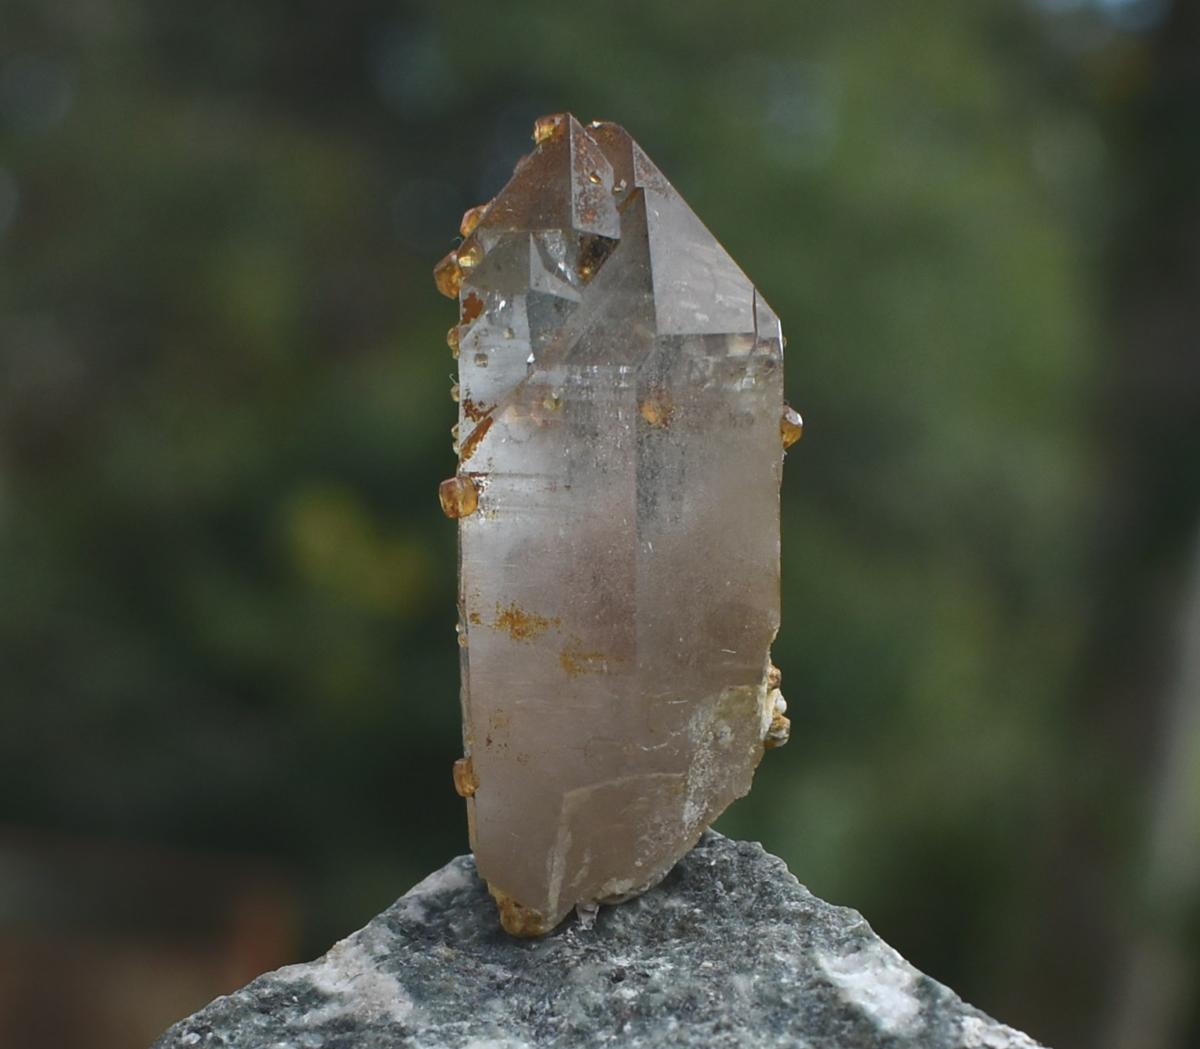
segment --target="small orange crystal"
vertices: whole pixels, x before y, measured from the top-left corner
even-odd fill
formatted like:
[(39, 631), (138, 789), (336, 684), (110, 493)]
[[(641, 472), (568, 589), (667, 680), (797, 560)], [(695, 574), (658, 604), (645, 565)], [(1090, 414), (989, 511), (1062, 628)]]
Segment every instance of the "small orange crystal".
[(452, 519), (468, 517), (478, 509), (478, 491), (472, 477), (457, 475), (442, 482), (439, 486), (438, 495), (443, 512)]
[(490, 204), (490, 203), (475, 206), (467, 210), (463, 215), (460, 224), (460, 234), (465, 238), (470, 236), (475, 230)]
[(785, 404), (780, 423), (780, 431), (783, 443), (785, 449), (790, 447), (800, 440), (803, 435), (804, 429), (802, 418), (798, 412)]
[(565, 123), (563, 114), (553, 114), (539, 118), (535, 121), (532, 138), (534, 142), (539, 145), (551, 139), (561, 132)]
[(475, 268), (483, 259), (484, 254), (482, 248), (476, 243), (463, 243), (456, 253), (457, 263), (461, 271)]
[(444, 295), (449, 298), (457, 298), (462, 284), (462, 272), (456, 252), (452, 251), (442, 258), (434, 267), (433, 274), (436, 287)]
[(479, 781), (474, 769), (472, 759), (468, 756), (455, 761), (453, 767), (453, 779), (456, 792), (462, 797), (466, 798), (474, 796), (479, 786)]

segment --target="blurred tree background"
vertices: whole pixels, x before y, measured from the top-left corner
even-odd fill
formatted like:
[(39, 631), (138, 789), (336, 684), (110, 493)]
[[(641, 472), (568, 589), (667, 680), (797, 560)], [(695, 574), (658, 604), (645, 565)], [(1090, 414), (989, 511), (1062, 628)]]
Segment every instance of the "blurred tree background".
[(459, 214), (503, 185), (539, 114), (565, 109), (626, 124), (766, 294), (789, 332), (788, 387), (810, 430), (788, 459), (784, 491), (784, 626), (775, 649), (793, 716), (793, 743), (764, 762), (756, 788), (718, 826), (765, 842), (819, 895), (859, 908), (909, 959), (983, 1008), (1059, 1048), (1166, 1049), (1200, 1041), (1200, 298), (1200, 43), (1194, 6), (1162, 0), (929, 0), (921, 5), (639, 0), (586, 9), (553, 3), (233, 2), (186, 5), (130, 0), (0, 0), (0, 1042), (17, 1047), (145, 1044), (167, 1023), (267, 966), (314, 955), (466, 846), (465, 821), (448, 772), (459, 752), (453, 527), (437, 510), (436, 483), (452, 472), (448, 304), (434, 292), (429, 269), (454, 243)]

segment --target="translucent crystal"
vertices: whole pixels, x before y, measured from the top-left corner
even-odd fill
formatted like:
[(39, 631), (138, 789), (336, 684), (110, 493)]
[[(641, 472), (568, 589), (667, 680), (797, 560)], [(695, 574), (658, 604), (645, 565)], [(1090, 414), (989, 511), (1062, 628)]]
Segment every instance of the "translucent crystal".
[(474, 513), (478, 505), (478, 495), (475, 483), (470, 477), (456, 476), (442, 482), (439, 488), (439, 499), (444, 513), (451, 518), (464, 518)]
[(443, 508), (460, 520), (459, 606), (465, 753), (455, 781), (467, 801), (471, 844), (509, 932), (532, 935), (548, 931), (575, 907), (628, 898), (657, 883), (731, 801), (745, 793), (765, 748), (786, 739), (786, 717), (768, 650), (778, 628), (779, 486), (787, 427), (782, 398), (782, 340), (778, 320), (750, 282), (636, 143), (616, 124), (579, 122), (564, 113), (537, 121), (534, 150), (493, 202), (462, 225), (469, 236), (436, 271), (439, 289), (459, 287), (459, 471), (442, 489)]
[(463, 237), (468, 237), (474, 230), (489, 205), (483, 204), (472, 207), (465, 212), (460, 223), (460, 232)]
[(783, 444), (785, 449), (796, 443), (803, 435), (803, 420), (799, 413), (789, 406), (784, 406), (780, 422), (780, 431)]

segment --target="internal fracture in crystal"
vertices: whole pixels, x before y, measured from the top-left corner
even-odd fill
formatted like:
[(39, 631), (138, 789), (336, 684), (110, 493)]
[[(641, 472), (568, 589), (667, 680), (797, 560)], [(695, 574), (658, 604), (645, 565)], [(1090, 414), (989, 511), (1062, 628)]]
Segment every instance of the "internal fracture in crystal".
[(448, 339), (458, 361), (457, 473), (438, 492), (446, 514), (459, 520), (459, 634), (465, 757), (455, 765), (454, 782), (467, 804), (470, 841), (506, 929), (519, 936), (544, 934), (571, 910), (634, 896), (658, 882), (732, 800), (746, 793), (763, 751), (787, 740), (788, 720), (769, 650), (779, 622), (779, 491), (784, 449), (803, 432), (799, 415), (782, 404), (783, 343), (778, 319), (747, 278), (636, 143), (617, 125), (557, 114), (536, 121), (533, 150), (494, 201), (467, 211), (460, 226), (464, 241), (434, 268), (438, 290), (459, 300), (460, 316)]

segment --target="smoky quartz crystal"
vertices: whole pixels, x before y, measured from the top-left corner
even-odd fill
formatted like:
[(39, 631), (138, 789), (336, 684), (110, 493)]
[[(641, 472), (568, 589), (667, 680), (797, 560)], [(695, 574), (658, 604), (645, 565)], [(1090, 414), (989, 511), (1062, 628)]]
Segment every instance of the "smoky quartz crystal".
[(438, 289), (459, 301), (460, 317), (448, 340), (458, 359), (457, 473), (440, 487), (442, 507), (459, 525), (459, 632), (465, 757), (455, 765), (454, 784), (467, 801), (471, 846), (509, 932), (535, 936), (551, 929), (573, 908), (626, 899), (656, 884), (731, 801), (747, 792), (763, 750), (787, 741), (788, 721), (769, 649), (779, 625), (779, 491), (785, 447), (801, 433), (800, 418), (783, 403), (783, 343), (779, 320), (749, 280), (628, 133), (611, 122), (582, 123), (564, 113), (537, 121), (535, 147), (494, 201), (466, 212), (460, 244), (433, 271)]

